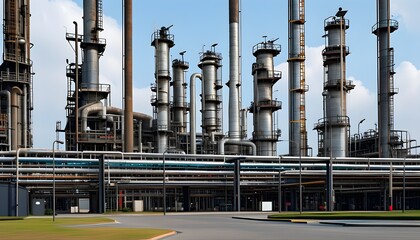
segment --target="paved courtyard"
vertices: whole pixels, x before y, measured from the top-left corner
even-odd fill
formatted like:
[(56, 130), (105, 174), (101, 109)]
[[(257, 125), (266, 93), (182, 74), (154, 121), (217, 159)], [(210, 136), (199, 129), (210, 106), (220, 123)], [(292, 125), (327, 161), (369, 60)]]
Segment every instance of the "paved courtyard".
[[(239, 215), (234, 213), (227, 214), (170, 214), (165, 216), (161, 215), (122, 215), (116, 216), (114, 215), (108, 216), (120, 222), (111, 226), (115, 227), (152, 228), (158, 228), (171, 229), (177, 231), (177, 234), (164, 239), (201, 240), (228, 239), (255, 240), (253, 239), (264, 240), (272, 239), (299, 240), (307, 239), (316, 240), (336, 239), (345, 240), (360, 240), (375, 239), (379, 240), (392, 239), (409, 239), (415, 240), (419, 239), (420, 227), (393, 227), (387, 226), (379, 227), (359, 226), (345, 227), (338, 225), (328, 225), (313, 223), (309, 224), (284, 222), (258, 221), (235, 219), (231, 217)], [(262, 215), (253, 215), (257, 218)], [(263, 217), (268, 214), (263, 214)]]

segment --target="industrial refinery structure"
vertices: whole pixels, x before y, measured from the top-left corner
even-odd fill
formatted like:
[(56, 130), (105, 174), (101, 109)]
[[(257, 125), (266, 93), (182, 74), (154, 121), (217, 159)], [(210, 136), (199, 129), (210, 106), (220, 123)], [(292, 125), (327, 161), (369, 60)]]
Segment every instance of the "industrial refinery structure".
[[(311, 156), (307, 138), (305, 95), (309, 88), (305, 81), (305, 0), (289, 0), (288, 80), (289, 84), (289, 156), (278, 156), (277, 147), (281, 133), (274, 120), (275, 113), (284, 107), (273, 95), (273, 87), (283, 75), (274, 68), (274, 60), (282, 51), (277, 39), (256, 43), (252, 50), (255, 60), (252, 66), (253, 84), (253, 100), (248, 107), (243, 107), (240, 71), (239, 0), (229, 0), (229, 80), (224, 80), (221, 73), (223, 56), (217, 50), (217, 44), (202, 52), (196, 64), (202, 72), (189, 74), (190, 63), (185, 60), (183, 51), (178, 59), (170, 61), (171, 49), (176, 42), (170, 26), (164, 26), (151, 33), (150, 46), (155, 49), (155, 81), (151, 83), (153, 116), (132, 111), (132, 55), (131, 28), (132, 0), (125, 0), (124, 17), (124, 109), (111, 106), (109, 98), (111, 91), (110, 85), (101, 83), (99, 76), (99, 62), (106, 48), (106, 40), (99, 36), (104, 29), (102, 0), (83, 0), (83, 29), (80, 34), (78, 23), (74, 21), (74, 32), (66, 33), (66, 40), (75, 48), (74, 61), (69, 61), (66, 70), (67, 101), (66, 112), (67, 121), (63, 129), (57, 124), (57, 132), (65, 132), (65, 151), (32, 150), (31, 113), (32, 109), (32, 81), (30, 53), (30, 0), (4, 0), (4, 53), (1, 67), (0, 92), (1, 158), (0, 181), (30, 190), (30, 201), (45, 201), (45, 208), (52, 208), (55, 202), (59, 212), (83, 211), (101, 212), (133, 207), (137, 201), (142, 201), (145, 211), (205, 211), (258, 210), (261, 202), (270, 202), (275, 210), (315, 210), (326, 201), (328, 210), (360, 210), (387, 209), (390, 205), (402, 209), (408, 202), (412, 208), (420, 208), (418, 179), (420, 175), (418, 160), (410, 151), (413, 147), (406, 131), (395, 131), (393, 119), (394, 105), (393, 60), (394, 50), (390, 45), (390, 33), (398, 29), (398, 22), (389, 18), (390, 0), (377, 0), (378, 21), (372, 29), (378, 40), (378, 128), (358, 136), (351, 136), (346, 94), (357, 86), (346, 78), (346, 57), (350, 52), (345, 40), (349, 22), (345, 17), (347, 11), (339, 8), (336, 14), (324, 21), (325, 47), (322, 53), (325, 73), (323, 88), (324, 113), (314, 128), (318, 133), (318, 157)], [(20, 215), (18, 193), (16, 193), (9, 215)], [(247, 130), (247, 112), (252, 114), (253, 130)], [(223, 101), (228, 103), (228, 116), (223, 116)], [(229, 89), (229, 96), (222, 96), (224, 82)], [(197, 119), (197, 102), (201, 102), (199, 108), (201, 119)], [(223, 129), (223, 122), (229, 123), (227, 133)], [(196, 81), (201, 81), (201, 89), (196, 88)], [(201, 127), (201, 131), (196, 129), (197, 122)], [(62, 143), (58, 138), (53, 145)]]

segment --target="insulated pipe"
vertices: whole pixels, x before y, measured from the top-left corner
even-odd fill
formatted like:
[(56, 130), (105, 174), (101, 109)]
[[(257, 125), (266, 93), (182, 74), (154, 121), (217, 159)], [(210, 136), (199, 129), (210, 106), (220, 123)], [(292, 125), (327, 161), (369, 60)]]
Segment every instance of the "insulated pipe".
[(124, 152), (133, 152), (133, 109), (132, 90), (133, 86), (132, 79), (132, 0), (125, 0), (124, 15), (124, 56), (125, 54), (124, 63), (124, 113)]
[(240, 129), (240, 121), (239, 112), (241, 108), (239, 105), (240, 101), (239, 94), (239, 89), (240, 85), (239, 78), (239, 0), (229, 0), (229, 68), (229, 76), (230, 78), (228, 83), (229, 91), (229, 107), (228, 111), (229, 121), (229, 139), (234, 140), (239, 140), (241, 136)]
[(10, 126), (11, 122), (11, 96), (10, 92), (6, 90), (2, 90), (1, 92), (0, 90), (0, 95), (4, 96), (6, 97), (7, 105), (7, 118), (8, 116), (7, 122), (8, 136), (7, 134), (8, 144), (8, 149), (11, 150), (11, 137), (12, 133), (11, 130), (12, 130)]
[(103, 113), (103, 109), (104, 110), (102, 102), (97, 102), (89, 105), (85, 105), (85, 106), (79, 109), (81, 117), (81, 124), (82, 128), (81, 130), (82, 132), (86, 132), (87, 126), (87, 121), (88, 115), (92, 112), (96, 111), (97, 112), (101, 112), (102, 115), (104, 115), (107, 113)]
[(239, 140), (226, 138), (222, 138), (219, 142), (219, 155), (224, 155), (225, 144), (235, 145), (240, 146), (248, 146), (252, 148), (252, 155), (256, 156), (257, 150), (256, 145), (252, 142), (248, 140)]
[(27, 108), (28, 96), (27, 91), (27, 87), (25, 84), (23, 87), (23, 101), (22, 106), (23, 104), (22, 110), (22, 114), (23, 118), (22, 122), (23, 132), (22, 137), (23, 135), (23, 143), (22, 141), (23, 146), (21, 147), (26, 148), (28, 147), (27, 137), (28, 129), (28, 121)]
[(19, 133), (21, 132), (18, 127), (18, 119), (19, 121), (18, 114), (20, 106), (18, 98), (18, 95), (22, 95), (23, 93), (21, 89), (16, 86), (12, 88), (11, 95), (11, 137), (12, 141), (11, 150), (15, 150), (19, 149), (18, 143), (19, 145), (20, 143)]
[[(152, 124), (152, 117), (146, 114), (137, 112), (133, 112), (133, 119), (140, 120), (144, 123), (148, 123), (147, 127), (148, 126), (149, 128)], [(109, 114), (123, 115), (123, 110), (115, 107), (109, 106), (107, 106), (106, 109), (106, 113)]]
[(198, 73), (195, 73), (191, 75), (190, 80), (190, 134), (191, 150), (190, 154), (196, 154), (196, 90), (195, 79), (197, 78), (201, 80), (202, 80), (202, 75)]

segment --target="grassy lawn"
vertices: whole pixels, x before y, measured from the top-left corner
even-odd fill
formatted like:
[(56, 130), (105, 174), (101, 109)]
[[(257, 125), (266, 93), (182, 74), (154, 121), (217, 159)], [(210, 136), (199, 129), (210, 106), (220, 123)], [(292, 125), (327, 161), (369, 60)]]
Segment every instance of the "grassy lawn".
[(29, 218), (31, 219), (17, 220), (4, 220), (0, 221), (0, 231), (2, 239), (15, 240), (25, 239), (38, 240), (58, 239), (63, 240), (74, 239), (78, 239), (82, 240), (86, 239), (93, 240), (123, 239), (127, 240), (136, 239), (147, 239), (161, 235), (170, 232), (169, 230), (157, 229), (124, 228), (98, 226), (92, 227), (75, 227), (70, 225), (85, 225), (114, 222), (112, 219), (104, 218), (57, 218), (53, 223), (51, 218)]
[(289, 213), (291, 212), (275, 214), (269, 216), (270, 219), (349, 219), (372, 220), (420, 220), (420, 211), (415, 210), (411, 210), (404, 213), (400, 211), (394, 211), (390, 212), (386, 211), (382, 212), (303, 212), (302, 214), (298, 213)]

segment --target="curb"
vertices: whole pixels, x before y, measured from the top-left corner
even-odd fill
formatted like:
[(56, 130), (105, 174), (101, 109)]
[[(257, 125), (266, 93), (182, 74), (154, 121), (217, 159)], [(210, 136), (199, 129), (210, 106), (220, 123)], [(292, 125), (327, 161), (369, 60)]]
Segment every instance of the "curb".
[(371, 223), (367, 222), (363, 223), (353, 222), (328, 221), (323, 220), (307, 219), (282, 219), (258, 218), (248, 217), (234, 216), (233, 219), (245, 220), (258, 221), (281, 222), (285, 222), (301, 224), (317, 224), (334, 225), (346, 227), (420, 227), (420, 223), (415, 223), (403, 222), (405, 223), (391, 222), (384, 223), (372, 222)]
[(163, 239), (170, 236), (177, 234), (177, 232), (175, 231), (171, 231), (171, 232), (161, 235), (158, 236), (153, 238), (147, 239), (150, 240), (158, 240)]
[(401, 223), (391, 223), (387, 224), (375, 223), (361, 223), (341, 222), (330, 222), (320, 221), (317, 223), (321, 224), (330, 225), (335, 225), (349, 227), (416, 227), (416, 228), (420, 227), (420, 225), (419, 224)]
[[(291, 219), (278, 219), (264, 218), (260, 218), (246, 217), (236, 216), (231, 217), (234, 219), (243, 220), (258, 221), (275, 222), (292, 222), (295, 220)], [(307, 222), (307, 220), (304, 220), (305, 221)], [(303, 220), (299, 220), (302, 221), (304, 221)], [(298, 219), (297, 221), (299, 221)]]

